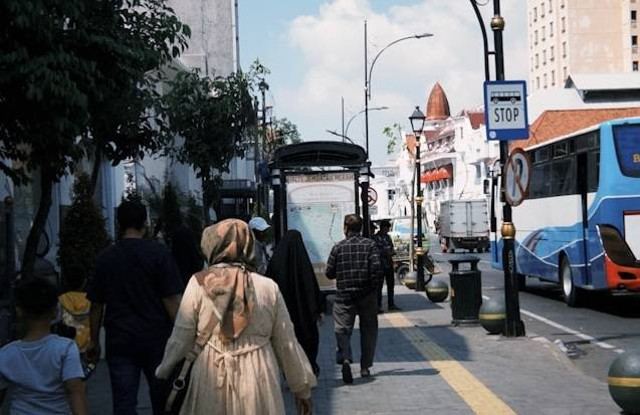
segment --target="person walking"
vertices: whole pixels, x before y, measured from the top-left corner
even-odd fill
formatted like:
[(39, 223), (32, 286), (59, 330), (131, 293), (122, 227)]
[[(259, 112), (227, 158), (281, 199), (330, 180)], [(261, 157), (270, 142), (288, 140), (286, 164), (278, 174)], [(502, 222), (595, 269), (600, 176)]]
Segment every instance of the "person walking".
[(51, 324), (56, 315), (58, 303), (56, 288), (46, 280), (39, 278), (32, 278), (21, 281), (15, 288), (15, 294), (18, 316), (25, 325), (26, 330), (22, 339), (12, 342), (0, 349), (0, 408), (8, 391), (9, 396), (8, 413), (13, 415), (58, 414), (88, 415), (84, 376), (78, 349), (74, 340), (51, 334), (50, 329)]
[(295, 396), (299, 412), (311, 414), (310, 389), (316, 385), (316, 379), (305, 353), (296, 340), (293, 326), (284, 300), (275, 282), (253, 271), (257, 262), (254, 237), (246, 222), (236, 219), (227, 219), (205, 229), (201, 245), (210, 266), (190, 280), (183, 297), (172, 334), (167, 344), (162, 362), (156, 370), (156, 376), (167, 379), (181, 360), (189, 356), (194, 362), (180, 414), (198, 415), (221, 414), (231, 415), (252, 414), (285, 414), (285, 409), (280, 384), (280, 369), (284, 372), (289, 388)]
[(319, 339), (318, 322), (324, 320), (326, 309), (326, 300), (319, 287), (313, 267), (303, 241), (301, 233), (296, 230), (289, 230), (282, 238), (276, 247), (267, 268), (266, 275), (277, 283), (282, 294), (294, 326), (296, 337), (306, 354), (316, 375), (321, 371), (317, 363)]
[(344, 231), (346, 238), (334, 245), (327, 262), (326, 275), (328, 279), (337, 279), (337, 290), (333, 312), (337, 349), (336, 362), (342, 366), (342, 379), (347, 384), (354, 383), (350, 365), (352, 361), (351, 338), (356, 315), (360, 318), (361, 343), (361, 357), (360, 364), (362, 377), (370, 377), (370, 369), (373, 363), (378, 331), (377, 308), (377, 290), (382, 278), (382, 270), (378, 250), (373, 240), (361, 236), (363, 221), (359, 215), (349, 214), (344, 217)]
[(182, 292), (183, 287), (174, 258), (166, 246), (157, 242), (143, 239), (147, 216), (145, 206), (137, 201), (125, 201), (118, 206), (117, 217), (122, 239), (104, 250), (98, 256), (94, 275), (88, 291), (88, 297), (92, 304), (90, 314), (91, 340), (85, 359), (95, 363), (100, 357), (99, 335), (104, 315), (104, 325), (106, 333), (106, 358), (110, 374), (114, 415), (136, 414), (137, 399), (141, 372), (146, 376), (154, 415), (162, 414), (169, 388), (169, 384), (156, 378), (153, 373), (161, 360), (166, 342), (170, 335), (179, 304), (178, 294)]
[(270, 259), (267, 240), (267, 232), (271, 227), (264, 218), (257, 216), (249, 220), (248, 224), (250, 229), (253, 231), (255, 238), (255, 242), (257, 253), (257, 272), (264, 276)]
[(381, 313), (384, 311), (382, 307), (382, 296), (383, 286), (386, 281), (387, 287), (387, 307), (388, 311), (398, 311), (401, 309), (395, 305), (394, 298), (394, 294), (395, 278), (393, 266), (393, 257), (395, 253), (392, 239), (388, 233), (391, 228), (391, 223), (387, 220), (382, 220), (378, 231), (374, 236), (374, 240), (380, 252), (380, 257), (383, 273), (383, 279), (380, 284), (378, 291), (378, 312)]

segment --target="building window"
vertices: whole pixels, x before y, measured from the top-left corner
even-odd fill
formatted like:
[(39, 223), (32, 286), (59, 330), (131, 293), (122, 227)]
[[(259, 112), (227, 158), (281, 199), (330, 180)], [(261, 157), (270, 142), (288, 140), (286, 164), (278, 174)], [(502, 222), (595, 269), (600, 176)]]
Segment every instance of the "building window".
[(635, 10), (631, 10), (630, 15), (630, 19), (631, 27), (635, 28), (637, 23), (637, 11)]
[(543, 58), (542, 57), (543, 61), (543, 65), (546, 65), (547, 61), (547, 57), (546, 50), (543, 50), (542, 54)]
[(537, 21), (537, 7), (534, 7), (533, 12), (533, 16), (534, 22)]
[(539, 54), (536, 53), (535, 56), (535, 67), (538, 68), (539, 66)]
[(553, 9), (553, 0), (549, 0), (549, 7), (548, 12), (551, 13), (552, 13)]
[(550, 22), (549, 25), (549, 37), (553, 37), (554, 35), (553, 26), (553, 22)]
[(562, 17), (561, 20), (561, 32), (564, 33), (565, 33), (566, 29), (566, 21), (565, 17)]
[(550, 61), (554, 61), (555, 59), (554, 50), (554, 46), (551, 46), (550, 49), (550, 58), (549, 56)]
[(542, 19), (545, 15), (545, 5), (543, 1), (540, 6), (540, 13)]
[(536, 29), (534, 32), (534, 44), (537, 45), (538, 43), (538, 32)]
[(632, 70), (637, 72), (638, 70), (638, 61), (633, 61), (632, 66)]
[(541, 35), (542, 41), (545, 41), (546, 37), (546, 29), (544, 25), (541, 30)]
[(566, 58), (567, 50), (566, 42), (563, 42), (562, 45), (562, 50), (563, 58)]
[(540, 89), (540, 78), (538, 77), (536, 77), (536, 89)]
[(563, 8), (565, 7), (565, 0), (561, 0), (560, 3), (560, 7)]
[(638, 41), (638, 37), (637, 35), (633, 35), (632, 37), (631, 35), (631, 45), (632, 53), (637, 53)]
[(552, 70), (551, 73), (551, 85), (554, 86), (555, 86), (555, 70)]
[(543, 80), (544, 88), (546, 89), (548, 87), (547, 80), (547, 76), (546, 72), (543, 76)]
[(563, 68), (563, 80), (566, 81), (567, 79), (567, 68), (565, 65)]

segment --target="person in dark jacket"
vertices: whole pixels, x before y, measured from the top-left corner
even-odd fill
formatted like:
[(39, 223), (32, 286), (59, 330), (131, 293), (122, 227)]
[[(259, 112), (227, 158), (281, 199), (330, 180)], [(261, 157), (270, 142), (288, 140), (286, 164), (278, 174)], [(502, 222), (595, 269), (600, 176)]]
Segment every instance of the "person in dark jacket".
[(320, 369), (316, 361), (318, 352), (319, 336), (317, 321), (324, 318), (326, 307), (326, 300), (319, 288), (315, 275), (314, 270), (300, 233), (296, 230), (289, 230), (282, 238), (274, 251), (267, 268), (265, 275), (277, 283), (283, 296), (293, 323), (296, 337), (306, 354), (316, 375), (319, 373)]

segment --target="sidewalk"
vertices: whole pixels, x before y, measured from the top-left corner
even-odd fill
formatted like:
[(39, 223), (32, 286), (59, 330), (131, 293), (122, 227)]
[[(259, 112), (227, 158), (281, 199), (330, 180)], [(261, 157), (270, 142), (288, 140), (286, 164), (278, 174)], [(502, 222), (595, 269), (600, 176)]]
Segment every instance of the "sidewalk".
[[(555, 346), (541, 341), (529, 333), (527, 337), (512, 339), (488, 335), (481, 326), (455, 327), (451, 325), (451, 312), (449, 302), (433, 304), (424, 296), (401, 286), (396, 286), (397, 303), (403, 311), (380, 315), (378, 345), (371, 378), (365, 379), (359, 377), (359, 338), (357, 329), (352, 337), (356, 362), (352, 366), (355, 379), (352, 385), (343, 385), (339, 366), (335, 364), (335, 344), (332, 319), (328, 318), (321, 328), (319, 362), (322, 371), (318, 380), (318, 387), (313, 390), (314, 414), (323, 415), (396, 414), (517, 414), (532, 415), (595, 414), (599, 415), (620, 414), (619, 410), (611, 399), (606, 385), (579, 372)], [(91, 414), (111, 415), (111, 401), (107, 367), (102, 363), (88, 385)], [(149, 402), (143, 385), (139, 402), (139, 414), (151, 414)], [(284, 385), (288, 414), (295, 414), (293, 398)], [(448, 282), (448, 274), (444, 273), (436, 277)]]
[[(359, 378), (358, 352), (359, 339), (356, 330), (353, 341), (356, 363), (352, 365), (355, 380), (353, 385), (343, 385), (339, 366), (335, 364), (335, 344), (332, 322), (329, 318), (321, 329), (321, 342), (319, 363), (322, 369), (317, 387), (313, 392), (314, 414), (474, 414), (619, 414), (620, 410), (611, 399), (606, 385), (582, 374), (551, 344), (540, 341), (530, 334), (526, 337), (513, 339), (490, 335), (480, 326), (455, 327), (451, 325), (451, 311), (449, 303), (431, 303), (424, 294), (419, 294), (402, 286), (396, 286), (396, 302), (403, 311), (380, 315), (378, 345), (371, 379)], [(294, 413), (291, 395), (287, 394), (289, 413)], [(436, 277), (448, 282), (448, 276), (444, 273)]]

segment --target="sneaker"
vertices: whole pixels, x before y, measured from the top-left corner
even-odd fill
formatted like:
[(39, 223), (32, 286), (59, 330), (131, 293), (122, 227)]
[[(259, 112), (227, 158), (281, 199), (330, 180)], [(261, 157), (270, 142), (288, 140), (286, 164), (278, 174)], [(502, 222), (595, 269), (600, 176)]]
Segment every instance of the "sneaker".
[(368, 369), (361, 369), (361, 377), (366, 378), (371, 376), (371, 374), (370, 369), (366, 368)]
[(395, 305), (392, 305), (388, 306), (388, 311), (401, 311), (401, 307), (400, 309), (399, 307)]
[(352, 384), (353, 382), (353, 377), (350, 365), (350, 363), (348, 360), (344, 360), (342, 364), (342, 378), (345, 384)]

